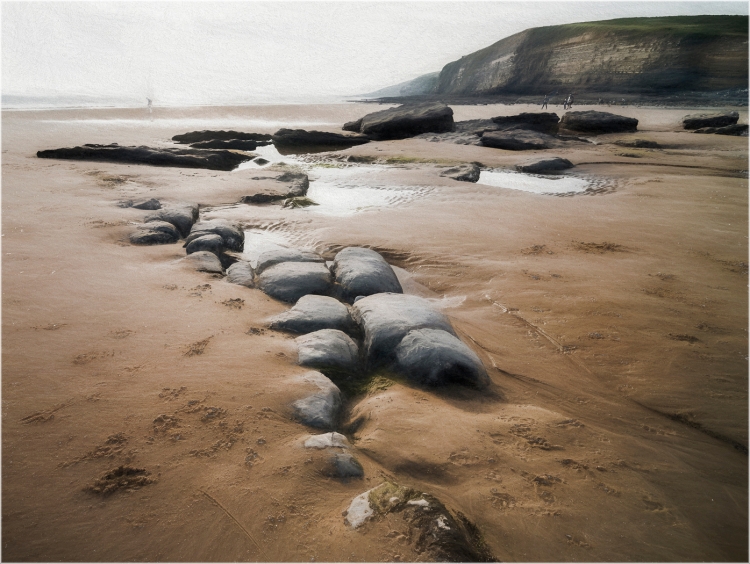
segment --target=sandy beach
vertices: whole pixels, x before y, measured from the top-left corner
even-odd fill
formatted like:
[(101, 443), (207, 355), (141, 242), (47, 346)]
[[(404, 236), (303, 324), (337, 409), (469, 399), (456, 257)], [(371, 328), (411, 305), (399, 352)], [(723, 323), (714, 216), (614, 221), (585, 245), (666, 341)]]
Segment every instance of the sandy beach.
[[(390, 514), (352, 530), (342, 516), (354, 497), (388, 479), (428, 493), (475, 524), (495, 558), (506, 561), (747, 561), (748, 546), (748, 137), (694, 134), (680, 128), (685, 114), (734, 108), (747, 124), (747, 108), (575, 107), (607, 111), (639, 119), (638, 132), (596, 136), (552, 150), (518, 152), (422, 139), (378, 141), (336, 152), (285, 157), (308, 171), (313, 206), (303, 209), (236, 203), (261, 183), (258, 166), (223, 171), (40, 159), (36, 151), (92, 143), (173, 147), (171, 136), (203, 128), (272, 133), (283, 127), (340, 132), (342, 125), (382, 106), (353, 104), (174, 108), (82, 110), (2, 111), (2, 558), (7, 561), (420, 561), (426, 558), (401, 515)], [(315, 250), (328, 258), (347, 245), (373, 247), (394, 266), (406, 292), (428, 298), (449, 317), (459, 336), (480, 358), (493, 382), (488, 390), (419, 388), (394, 380), (346, 400), (343, 432), (364, 469), (364, 478), (342, 481), (322, 474), (323, 454), (301, 447), (313, 430), (294, 420), (290, 405), (301, 395), (293, 335), (268, 329), (268, 319), (291, 305), (187, 266), (183, 245), (132, 246), (127, 237), (148, 212), (117, 206), (122, 200), (153, 197), (166, 202), (197, 202), (203, 219), (226, 218), (243, 225), (247, 257), (269, 243)], [(526, 187), (513, 165), (539, 153), (565, 157), (577, 166), (564, 175), (573, 191)], [(121, 465), (147, 470), (149, 481), (104, 497), (85, 488)], [(456, 122), (539, 110), (536, 105), (452, 106)], [(472, 162), (497, 175), (495, 185), (457, 181), (439, 175), (449, 165)], [(613, 144), (630, 138), (655, 141), (658, 149), (636, 149)]]

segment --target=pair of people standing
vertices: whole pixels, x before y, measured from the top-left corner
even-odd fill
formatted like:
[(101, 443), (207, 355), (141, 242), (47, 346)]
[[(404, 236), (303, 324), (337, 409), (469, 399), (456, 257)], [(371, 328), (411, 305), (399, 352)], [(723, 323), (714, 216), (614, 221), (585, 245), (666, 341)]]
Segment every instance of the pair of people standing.
[[(564, 102), (564, 109), (569, 109), (572, 107), (573, 99), (573, 94), (571, 93)], [(546, 109), (547, 107), (550, 95), (548, 94), (546, 95), (545, 95), (541, 109)]]

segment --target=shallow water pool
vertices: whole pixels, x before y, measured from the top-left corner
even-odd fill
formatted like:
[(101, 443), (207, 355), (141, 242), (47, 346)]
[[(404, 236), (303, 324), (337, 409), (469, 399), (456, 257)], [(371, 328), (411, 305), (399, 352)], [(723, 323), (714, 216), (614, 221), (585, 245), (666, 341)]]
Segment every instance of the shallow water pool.
[(510, 171), (490, 171), (482, 170), (477, 184), (485, 185), (547, 195), (571, 194), (585, 192), (591, 185), (590, 181), (580, 178), (569, 176), (542, 176)]

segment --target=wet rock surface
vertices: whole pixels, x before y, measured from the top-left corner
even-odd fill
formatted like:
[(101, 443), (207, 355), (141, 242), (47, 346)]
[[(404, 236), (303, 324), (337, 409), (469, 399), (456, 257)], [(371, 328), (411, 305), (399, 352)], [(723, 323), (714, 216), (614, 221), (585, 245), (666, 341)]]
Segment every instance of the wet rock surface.
[(255, 288), (254, 277), (254, 272), (249, 262), (245, 261), (238, 261), (227, 268), (226, 273), (228, 282), (234, 284), (241, 285), (250, 288)]
[(333, 329), (323, 329), (296, 338), (295, 342), (298, 348), (299, 365), (320, 369), (331, 369), (345, 371), (356, 371), (359, 363), (359, 351), (356, 343), (347, 335), (341, 331)]
[(637, 131), (638, 119), (618, 115), (607, 112), (602, 112), (590, 110), (587, 111), (571, 111), (566, 113), (562, 118), (560, 122), (560, 128), (583, 133), (603, 134), (607, 133), (630, 132)]
[(347, 307), (336, 299), (326, 296), (308, 295), (300, 298), (291, 310), (276, 316), (270, 320), (270, 327), (274, 329), (304, 334), (324, 329), (336, 329), (351, 334), (356, 328)]
[(252, 151), (256, 149), (258, 145), (257, 141), (241, 140), (233, 139), (235, 140), (213, 140), (193, 143), (189, 146), (196, 149), (220, 149), (231, 150)]
[(145, 223), (156, 221), (168, 222), (176, 227), (182, 237), (187, 237), (197, 217), (197, 206), (193, 207), (188, 205), (162, 208), (154, 213), (147, 215), (144, 219)]
[(36, 152), (38, 158), (62, 159), (124, 163), (187, 168), (200, 168), (214, 170), (231, 171), (239, 165), (253, 157), (224, 150), (212, 150), (169, 148), (154, 148), (145, 146), (131, 147), (120, 146), (116, 144), (106, 145), (88, 144), (81, 146), (40, 151)]
[(325, 294), (330, 291), (332, 282), (331, 274), (325, 264), (308, 262), (283, 262), (267, 268), (258, 276), (257, 286), (268, 295), (282, 301), (294, 303), (303, 296), (309, 294)]
[(641, 139), (635, 139), (631, 140), (617, 140), (613, 144), (624, 147), (639, 148), (659, 148), (659, 144), (654, 141), (647, 140)]
[(556, 142), (554, 137), (538, 132), (519, 129), (513, 129), (506, 131), (490, 131), (483, 134), (480, 139), (480, 144), (487, 147), (516, 151), (527, 150), (534, 150), (547, 149), (555, 146)]
[(569, 160), (559, 157), (544, 157), (526, 160), (522, 163), (517, 164), (515, 168), (520, 172), (529, 173), (534, 173), (555, 172), (568, 169), (574, 166)]
[(400, 294), (403, 290), (392, 268), (379, 253), (370, 249), (359, 247), (348, 247), (338, 252), (334, 259), (332, 268), (335, 278), (337, 289), (344, 301), (351, 303), (356, 297), (388, 292)]
[(261, 204), (273, 202), (290, 198), (305, 196), (309, 187), (309, 178), (305, 173), (292, 171), (287, 171), (275, 178), (277, 182), (285, 183), (289, 185), (282, 190), (266, 190), (250, 195), (244, 196), (239, 203), (252, 204)]
[(736, 136), (748, 136), (748, 124), (732, 124), (727, 126), (715, 127), (706, 127), (695, 130), (694, 133), (705, 134), (712, 134)]
[(180, 232), (170, 223), (162, 221), (153, 221), (153, 222), (142, 224), (137, 227), (137, 230), (129, 235), (130, 242), (137, 245), (149, 245), (168, 244), (177, 242), (180, 238)]
[(477, 182), (481, 171), (479, 166), (475, 164), (467, 164), (446, 169), (441, 172), (440, 176), (452, 178), (459, 181), (472, 182)]
[(336, 133), (316, 131), (310, 131), (299, 129), (294, 130), (290, 129), (279, 129), (273, 136), (273, 141), (276, 148), (283, 154), (296, 150), (307, 152), (327, 151), (346, 148), (367, 143), (371, 140), (363, 135), (349, 135)]
[(212, 234), (206, 234), (199, 237), (193, 238), (190, 242), (185, 245), (187, 255), (197, 252), (205, 251), (213, 253), (218, 257), (223, 253), (225, 249), (223, 240), (220, 235)]
[(257, 261), (256, 270), (256, 274), (261, 274), (265, 269), (280, 263), (289, 262), (303, 262), (324, 263), (325, 261), (322, 256), (314, 252), (301, 250), (292, 248), (282, 248), (266, 251), (260, 254)]
[(685, 116), (682, 121), (683, 129), (692, 130), (710, 127), (723, 127), (736, 124), (739, 118), (739, 113), (735, 111), (730, 112), (710, 113), (692, 114)]
[(555, 113), (544, 112), (536, 113), (526, 112), (517, 115), (492, 117), (492, 122), (497, 126), (499, 130), (508, 130), (519, 129), (535, 131), (552, 135), (557, 133), (560, 120), (559, 116)]
[(415, 329), (406, 334), (395, 350), (395, 369), (405, 375), (410, 381), (422, 385), (433, 386), (451, 384), (460, 384), (483, 389), (489, 385), (490, 380), (480, 359), (468, 346), (455, 336), (443, 330), (429, 329)]
[(160, 201), (154, 198), (146, 200), (140, 200), (133, 202), (131, 201), (129, 206), (136, 209), (147, 210), (151, 211), (161, 209), (161, 205)]
[(259, 144), (267, 144), (271, 143), (272, 136), (268, 134), (250, 133), (220, 130), (203, 130), (190, 132), (173, 136), (172, 140), (178, 143), (186, 144), (218, 140), (234, 140), (253, 141)]
[(375, 140), (401, 139), (429, 132), (440, 133), (454, 130), (453, 110), (445, 104), (439, 103), (427, 103), (425, 104), (410, 104), (369, 114), (361, 118), (359, 132)]
[(190, 243), (193, 239), (210, 234), (215, 234), (221, 237), (225, 248), (232, 251), (241, 252), (244, 250), (244, 241), (245, 237), (244, 232), (238, 225), (222, 219), (212, 219), (214, 220), (200, 221), (196, 222), (192, 227), (189, 234), (186, 238), (186, 245)]
[(295, 415), (303, 424), (318, 428), (329, 429), (335, 426), (338, 419), (342, 403), (340, 390), (332, 381), (319, 372), (311, 371), (300, 376), (296, 380), (314, 385), (318, 390), (310, 395), (293, 403), (292, 407)]
[(189, 265), (198, 271), (220, 274), (223, 274), (223, 268), (220, 260), (215, 253), (205, 251), (199, 251), (188, 255), (185, 259)]

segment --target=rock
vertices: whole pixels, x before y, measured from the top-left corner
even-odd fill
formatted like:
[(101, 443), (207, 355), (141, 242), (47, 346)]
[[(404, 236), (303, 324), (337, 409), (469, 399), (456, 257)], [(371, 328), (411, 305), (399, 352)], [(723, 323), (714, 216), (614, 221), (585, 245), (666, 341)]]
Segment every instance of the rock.
[(194, 223), (196, 214), (194, 213), (192, 208), (186, 207), (171, 207), (158, 210), (154, 213), (148, 215), (144, 218), (144, 222), (163, 221), (170, 223), (176, 227), (182, 237), (186, 237), (189, 234)]
[(270, 161), (264, 158), (260, 157), (257, 158), (252, 161), (260, 166), (262, 166), (268, 164)]
[(371, 517), (374, 515), (374, 511), (369, 501), (369, 496), (372, 490), (369, 490), (357, 496), (353, 499), (346, 513), (345, 523), (355, 529), (359, 527)]
[(244, 232), (238, 225), (223, 219), (215, 219), (196, 222), (192, 227), (189, 234), (186, 238), (185, 247), (195, 238), (210, 234), (215, 234), (221, 236), (226, 249), (237, 252), (242, 252), (244, 249), (244, 241), (245, 237)]
[(138, 245), (151, 245), (175, 243), (180, 239), (180, 235), (176, 228), (170, 223), (162, 221), (156, 221), (139, 225), (136, 231), (130, 234), (129, 238), (131, 243)]
[(552, 135), (558, 132), (560, 117), (555, 113), (541, 112), (539, 113), (523, 113), (511, 116), (500, 116), (491, 118), (500, 130), (507, 130), (518, 129), (531, 130)]
[(325, 263), (324, 258), (314, 252), (290, 248), (278, 248), (261, 253), (258, 258), (256, 268), (256, 274), (262, 273), (265, 269), (277, 264), (285, 262), (308, 262)]
[(638, 120), (636, 119), (605, 112), (589, 110), (590, 111), (569, 111), (563, 117), (560, 123), (560, 128), (579, 132), (599, 134), (625, 132), (633, 132), (637, 130)]
[(195, 270), (213, 273), (223, 273), (223, 269), (220, 260), (214, 253), (206, 251), (198, 251), (187, 256), (185, 260), (195, 268)]
[(196, 252), (205, 251), (211, 252), (218, 257), (224, 252), (224, 242), (220, 235), (213, 234), (208, 234), (192, 239), (189, 243), (185, 245), (187, 255), (192, 254)]
[(526, 173), (539, 173), (565, 170), (573, 167), (574, 166), (569, 160), (558, 157), (541, 157), (527, 160), (515, 166), (516, 170)]
[(706, 127), (695, 130), (694, 133), (707, 134), (731, 135), (734, 136), (748, 136), (748, 124), (734, 124), (721, 127)]
[(336, 299), (326, 296), (308, 295), (300, 298), (291, 310), (278, 315), (271, 319), (270, 324), (271, 329), (287, 331), (304, 334), (324, 329), (336, 329), (351, 334), (356, 328), (347, 307)]
[(342, 129), (346, 131), (359, 132), (361, 128), (362, 122), (362, 118), (351, 122), (347, 122), (343, 125)]
[(219, 149), (248, 151), (252, 151), (256, 149), (258, 145), (257, 141), (245, 140), (239, 140), (235, 139), (233, 140), (216, 140), (204, 141), (196, 143), (192, 143), (190, 146), (196, 149)]
[(395, 351), (396, 361), (395, 368), (411, 381), (418, 384), (432, 386), (457, 383), (483, 389), (489, 385), (490, 380), (480, 359), (470, 348), (454, 335), (442, 330), (430, 329), (416, 329), (409, 332), (401, 341)]
[(659, 146), (656, 142), (647, 140), (639, 139), (632, 140), (620, 140), (614, 141), (614, 144), (620, 146), (624, 147), (639, 148), (658, 148)]
[(258, 276), (257, 284), (260, 289), (270, 296), (279, 300), (293, 303), (303, 296), (309, 294), (325, 294), (330, 291), (332, 280), (331, 274), (325, 264), (314, 262), (283, 262), (267, 268)]
[(282, 208), (293, 209), (303, 208), (320, 205), (313, 200), (307, 197), (294, 197), (292, 198), (285, 199), (282, 205)]
[(732, 125), (737, 123), (739, 118), (739, 113), (735, 111), (730, 112), (703, 114), (693, 114), (685, 116), (682, 121), (683, 129), (691, 130), (709, 127), (722, 127)]
[(309, 436), (304, 443), (304, 448), (313, 448), (317, 449), (332, 448), (350, 448), (348, 440), (344, 435), (334, 432), (333, 432)]
[(272, 136), (268, 134), (248, 133), (233, 131), (227, 131), (221, 130), (217, 131), (207, 130), (195, 131), (183, 134), (173, 136), (172, 140), (176, 142), (186, 144), (216, 140), (235, 140), (254, 141), (260, 144), (267, 144), (271, 143)]
[(159, 200), (153, 198), (146, 200), (142, 200), (135, 202), (130, 206), (136, 209), (147, 210), (157, 210), (161, 209), (161, 204)]
[(334, 329), (322, 329), (296, 338), (295, 342), (298, 348), (299, 364), (307, 367), (319, 369), (332, 369), (352, 372), (357, 370), (359, 362), (359, 351), (355, 342), (342, 331)]
[(375, 140), (402, 139), (429, 132), (448, 132), (454, 130), (453, 109), (441, 103), (426, 103), (424, 104), (409, 104), (369, 114), (362, 118), (360, 126), (360, 132)]
[(548, 149), (556, 144), (556, 140), (552, 137), (542, 133), (531, 131), (516, 129), (517, 130), (499, 131), (490, 131), (483, 134), (480, 139), (480, 144), (489, 147), (514, 151)]
[(228, 282), (234, 284), (242, 285), (251, 288), (255, 288), (254, 279), (254, 272), (249, 262), (245, 261), (238, 261), (227, 268), (226, 273)]
[(393, 270), (380, 254), (370, 249), (358, 247), (348, 247), (338, 252), (333, 262), (332, 268), (337, 286), (343, 300), (350, 303), (358, 296), (367, 296), (384, 292), (399, 293), (404, 292)]
[(395, 361), (395, 350), (404, 337), (412, 330), (428, 328), (442, 330), (455, 335), (449, 320), (445, 315), (433, 308), (427, 300), (413, 295), (385, 293), (369, 296), (357, 301), (352, 307), (352, 316), (364, 333), (363, 351), (369, 368), (375, 368)]
[(105, 145), (88, 144), (81, 146), (41, 151), (37, 152), (37, 158), (65, 159), (153, 165), (158, 166), (192, 168), (199, 168), (215, 170), (231, 171), (243, 162), (251, 160), (251, 156), (224, 150), (213, 150), (166, 148), (153, 148), (144, 146), (132, 147), (126, 147), (115, 144)]
[(352, 478), (360, 478), (364, 476), (364, 472), (363, 468), (356, 458), (349, 453), (337, 453), (328, 458), (328, 464), (322, 470), (323, 475), (331, 477), (343, 479)]
[(371, 140), (367, 137), (362, 135), (347, 135), (336, 133), (313, 131), (308, 131), (300, 129), (293, 130), (289, 129), (280, 129), (273, 136), (273, 141), (275, 146), (283, 155), (285, 151), (297, 150), (308, 152), (316, 152), (342, 149), (367, 143)]
[(452, 178), (459, 181), (472, 182), (477, 182), (481, 172), (479, 167), (475, 164), (467, 164), (445, 169), (447, 170), (441, 171), (440, 176)]
[(262, 204), (290, 198), (300, 197), (306, 195), (309, 185), (309, 178), (305, 173), (299, 172), (286, 172), (274, 179), (279, 182), (288, 183), (289, 185), (285, 191), (266, 191), (251, 195), (244, 196), (239, 203), (252, 204)]
[(319, 372), (311, 371), (302, 375), (300, 379), (317, 387), (319, 391), (292, 404), (295, 416), (304, 424), (318, 428), (329, 429), (333, 427), (338, 419), (342, 403), (340, 390), (331, 380)]

